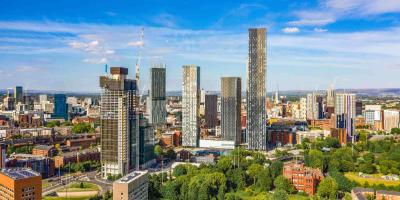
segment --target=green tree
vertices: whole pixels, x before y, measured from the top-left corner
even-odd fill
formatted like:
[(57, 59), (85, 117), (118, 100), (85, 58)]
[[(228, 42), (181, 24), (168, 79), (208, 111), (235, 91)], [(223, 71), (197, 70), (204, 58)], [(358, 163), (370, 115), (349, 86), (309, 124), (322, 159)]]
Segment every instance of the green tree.
[(173, 170), (173, 176), (177, 177), (182, 176), (187, 174), (187, 167), (184, 165), (183, 164), (176, 166)]
[(396, 134), (400, 134), (400, 128), (392, 128), (391, 130), (391, 134), (398, 135)]
[(282, 175), (278, 176), (274, 181), (274, 185), (276, 190), (283, 190), (289, 193), (293, 193), (295, 190), (291, 182)]
[(274, 161), (276, 162), (272, 162), (270, 168), (271, 177), (274, 179), (280, 175), (282, 174), (283, 170), (283, 163), (279, 161)]
[(165, 157), (171, 159), (171, 160), (175, 160), (177, 156), (176, 152), (172, 149), (171, 148), (167, 150), (165, 154)]
[(154, 150), (155, 155), (158, 156), (158, 157), (163, 155), (163, 150), (160, 145), (155, 145)]
[(318, 168), (322, 170), (324, 169), (324, 156), (322, 152), (318, 150), (314, 149), (311, 149), (305, 159), (307, 166), (314, 168)]
[(320, 198), (325, 199), (335, 199), (337, 198), (338, 190), (338, 185), (334, 179), (330, 177), (326, 177), (326, 178), (322, 180), (318, 187), (317, 192), (317, 194)]
[(276, 200), (288, 200), (289, 198), (288, 193), (284, 190), (275, 190), (273, 195), (273, 199)]
[(248, 171), (249, 176), (253, 179), (253, 184), (255, 184), (258, 177), (260, 173), (263, 169), (263, 167), (259, 164), (254, 163), (250, 165), (247, 171)]
[(74, 125), (71, 130), (74, 133), (93, 133), (94, 131), (94, 129), (90, 123), (81, 123)]

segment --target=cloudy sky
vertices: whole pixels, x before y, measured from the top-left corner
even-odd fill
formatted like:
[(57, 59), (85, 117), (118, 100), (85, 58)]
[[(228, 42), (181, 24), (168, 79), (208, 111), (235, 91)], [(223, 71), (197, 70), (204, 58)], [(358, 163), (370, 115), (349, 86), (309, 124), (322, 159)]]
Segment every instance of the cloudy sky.
[[(44, 0), (38, 1), (0, 0), (0, 88), (7, 88), (16, 85), (21, 85), (28, 89), (79, 91), (99, 91), (98, 76), (104, 74), (104, 65), (129, 67), (132, 72), (138, 54), (138, 50), (142, 48), (142, 88), (147, 88), (149, 66), (163, 62), (167, 67), (167, 90), (181, 90), (182, 64), (195, 64), (201, 67), (201, 87), (207, 90), (220, 90), (220, 76), (240, 76), (246, 80), (247, 40), (247, 28), (252, 27), (264, 27), (268, 28), (267, 41), (267, 87), (270, 92), (279, 86), (279, 90), (302, 89), (323, 89), (334, 83), (336, 88), (377, 88), (400, 87), (400, 0), (328, 0), (304, 1), (282, 0), (245, 1), (187, 0), (183, 1), (171, 0), (116, 1), (102, 0), (93, 1), (75, 0)], [(139, 41), (141, 28), (144, 28), (144, 45)]]

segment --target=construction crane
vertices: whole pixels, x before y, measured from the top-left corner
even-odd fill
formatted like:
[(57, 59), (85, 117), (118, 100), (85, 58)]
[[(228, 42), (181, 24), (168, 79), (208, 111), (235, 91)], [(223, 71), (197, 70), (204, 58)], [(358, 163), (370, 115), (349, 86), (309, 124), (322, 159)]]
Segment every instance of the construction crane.
[(140, 64), (141, 60), (142, 48), (144, 45), (144, 28), (142, 28), (141, 31), (140, 35), (140, 39), (138, 43), (139, 45), (138, 54), (135, 67), (136, 67), (136, 71), (135, 75), (137, 88), (137, 91), (140, 92), (139, 90), (140, 88)]

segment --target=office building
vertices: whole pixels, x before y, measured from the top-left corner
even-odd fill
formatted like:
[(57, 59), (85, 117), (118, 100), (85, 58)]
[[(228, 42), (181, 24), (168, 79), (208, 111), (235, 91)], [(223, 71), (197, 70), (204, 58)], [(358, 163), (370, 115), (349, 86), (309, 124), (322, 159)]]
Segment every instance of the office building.
[(141, 169), (146, 168), (155, 162), (156, 157), (154, 153), (155, 141), (155, 132), (154, 128), (143, 115), (144, 114), (139, 114), (139, 149), (138, 153), (136, 157), (140, 166)]
[(15, 99), (12, 97), (8, 96), (3, 99), (3, 103), (4, 109), (8, 111), (15, 110)]
[(21, 86), (16, 86), (14, 89), (14, 95), (15, 103), (17, 104), (19, 102), (23, 103), (24, 102), (23, 99), (24, 101), (23, 91), (23, 87)]
[(355, 105), (356, 107), (356, 116), (362, 116), (363, 106), (363, 105), (362, 101), (356, 101)]
[(136, 156), (138, 149), (137, 143), (138, 139), (135, 122), (138, 105), (136, 95), (136, 81), (127, 78), (128, 72), (128, 68), (118, 67), (110, 67), (111, 75), (100, 76), (100, 86), (102, 90), (101, 94), (100, 115), (101, 141), (101, 161), (102, 168), (101, 170), (103, 178), (107, 178), (108, 175), (124, 175), (128, 173), (130, 169), (137, 167)]
[(222, 77), (221, 80), (221, 133), (223, 140), (234, 141), (236, 145), (241, 143), (242, 140), (241, 135), (241, 77)]
[(199, 117), (200, 95), (200, 67), (191, 65), (192, 66), (183, 66), (183, 73), (182, 96), (182, 145), (186, 147), (198, 147), (199, 145), (200, 134), (199, 133), (200, 129), (199, 128)]
[(267, 150), (266, 118), (266, 108), (265, 104), (266, 100), (266, 28), (251, 28), (249, 31), (249, 47), (248, 51), (247, 82), (247, 97), (246, 101), (247, 105), (247, 113), (246, 130), (248, 146), (248, 149), (257, 150)]
[(399, 111), (397, 110), (383, 110), (383, 129), (387, 132), (391, 132), (391, 129), (394, 128), (399, 128)]
[(317, 98), (318, 95), (313, 92), (314, 93), (307, 94), (307, 96), (306, 101), (307, 101), (306, 105), (307, 115), (307, 119), (311, 120), (318, 119), (319, 119), (319, 112)]
[(54, 97), (54, 109), (52, 117), (55, 118), (61, 118), (65, 120), (68, 120), (68, 106), (66, 102), (66, 95), (64, 94), (55, 94)]
[(27, 200), (29, 199), (34, 200), (38, 200), (42, 199), (42, 180), (40, 174), (30, 169), (26, 168), (9, 168), (0, 170), (0, 199), (5, 200)]
[(166, 108), (166, 68), (162, 67), (153, 67), (151, 68), (150, 69), (150, 84), (149, 99), (148, 106), (149, 121), (151, 124), (158, 125), (163, 125), (166, 121), (166, 113), (167, 115)]
[(131, 173), (114, 182), (113, 183), (113, 199), (116, 200), (148, 200), (148, 172), (146, 171), (135, 171)]
[(218, 96), (216, 95), (209, 94), (205, 95), (205, 127), (208, 128), (215, 129), (215, 128), (217, 125), (217, 102)]
[(346, 133), (346, 134), (351, 140), (353, 142), (355, 131), (355, 121), (356, 115), (355, 100), (356, 96), (355, 94), (343, 93), (337, 93), (335, 96), (335, 106), (336, 124), (336, 128), (345, 129)]
[(332, 107), (332, 109), (335, 105), (335, 92), (332, 84), (327, 90), (326, 93), (326, 101), (327, 101), (326, 103), (327, 107)]

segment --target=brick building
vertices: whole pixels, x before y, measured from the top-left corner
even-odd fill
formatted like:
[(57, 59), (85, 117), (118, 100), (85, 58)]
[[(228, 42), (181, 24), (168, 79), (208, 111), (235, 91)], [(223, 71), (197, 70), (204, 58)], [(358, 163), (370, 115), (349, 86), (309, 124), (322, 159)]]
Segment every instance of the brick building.
[(42, 199), (42, 183), (40, 174), (30, 169), (22, 168), (10, 168), (8, 169), (2, 169), (0, 172), (0, 199), (5, 200), (38, 200)]
[(11, 154), (9, 158), (6, 162), (6, 167), (21, 167), (30, 168), (35, 171), (41, 174), (42, 178), (48, 178), (54, 176), (54, 162), (51, 158), (43, 156), (38, 155), (24, 154)]
[(349, 140), (349, 138), (347, 134), (347, 129), (343, 128), (331, 128), (330, 134), (331, 132), (331, 137), (338, 139), (340, 144), (342, 145), (346, 145), (348, 140)]
[(323, 174), (320, 169), (315, 169), (307, 167), (305, 167), (303, 163), (299, 163), (291, 162), (293, 163), (288, 163), (284, 165), (283, 173), (284, 177), (290, 180), (293, 184), (296, 189), (300, 192), (304, 192), (310, 195), (315, 195), (317, 190), (317, 187), (320, 181), (324, 178)]
[(43, 156), (52, 157), (56, 155), (56, 151), (58, 151), (53, 147), (55, 146), (40, 145), (35, 146), (32, 150), (32, 154), (35, 155)]
[(96, 145), (97, 144), (97, 140), (96, 137), (90, 137), (88, 138), (72, 139), (67, 140), (66, 142), (66, 146), (71, 147), (82, 147), (84, 149), (88, 148), (92, 145)]
[(174, 146), (177, 147), (181, 146), (181, 132), (179, 131), (173, 131), (175, 132), (170, 131), (172, 132), (167, 132), (162, 134), (160, 142), (161, 142), (161, 145), (168, 147)]
[(329, 119), (315, 119), (309, 120), (307, 121), (309, 125), (309, 126), (314, 127), (318, 127), (324, 130), (330, 130), (331, 128), (335, 128), (335, 119), (333, 118)]
[(400, 200), (400, 192), (390, 191), (382, 190), (378, 190), (380, 191), (376, 191), (376, 200)]
[(65, 153), (61, 155), (54, 157), (55, 165), (56, 168), (59, 168), (64, 166), (68, 164), (69, 163), (78, 163), (88, 161), (100, 161), (100, 152), (96, 149), (85, 149), (85, 150), (78, 152), (71, 152)]

